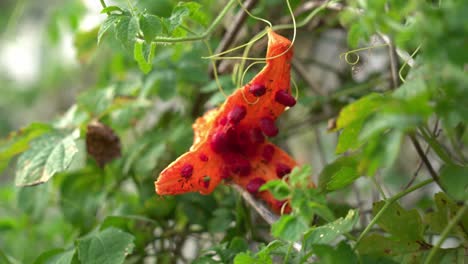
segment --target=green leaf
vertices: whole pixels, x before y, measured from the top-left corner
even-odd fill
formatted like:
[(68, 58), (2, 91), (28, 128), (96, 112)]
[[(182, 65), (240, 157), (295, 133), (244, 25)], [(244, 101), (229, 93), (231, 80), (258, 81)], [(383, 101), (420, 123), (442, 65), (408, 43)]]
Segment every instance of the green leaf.
[[(461, 209), (462, 205), (458, 204), (453, 201), (443, 192), (438, 192), (434, 197), (436, 207), (434, 211), (430, 212), (425, 215), (425, 221), (429, 226), (431, 230), (437, 233), (442, 233), (444, 229), (455, 215)], [(467, 239), (465, 230), (468, 230), (468, 211), (462, 217), (460, 223), (451, 230), (450, 234), (457, 234), (463, 239)]]
[(20, 188), (18, 191), (17, 198), (18, 208), (22, 210), (23, 212), (28, 214), (31, 218), (37, 221), (41, 220), (46, 212), (48, 205), (50, 194), (49, 195), (50, 187), (49, 183), (37, 186)]
[(306, 222), (299, 217), (291, 215), (283, 215), (279, 220), (272, 225), (271, 231), (273, 236), (279, 238), (289, 241), (293, 242), (299, 240), (308, 227)]
[(312, 169), (311, 166), (305, 165), (301, 167), (294, 167), (292, 171), (289, 176), (289, 183), (293, 186), (297, 186), (297, 185), (306, 187), (310, 186), (311, 182)]
[(305, 234), (304, 239), (305, 247), (309, 249), (313, 247), (313, 245), (320, 244), (327, 244), (335, 240), (341, 235), (350, 231), (357, 222), (359, 218), (359, 216), (356, 210), (349, 210), (345, 218), (340, 218), (334, 221), (324, 225), (312, 229)]
[(225, 208), (218, 208), (213, 212), (213, 216), (209, 221), (208, 225), (208, 229), (213, 233), (226, 231), (234, 220), (234, 216), (232, 212), (229, 210)]
[(315, 214), (326, 220), (331, 221), (335, 219), (333, 212), (327, 207), (326, 203), (325, 196), (316, 189), (307, 187), (303, 189), (295, 189), (292, 194), (291, 203), (292, 208), (298, 212), (301, 216), (304, 219), (308, 222), (312, 221)]
[(279, 200), (283, 200), (287, 199), (290, 194), (290, 190), (288, 184), (282, 180), (271, 180), (264, 184), (260, 187), (259, 191), (265, 191), (269, 190), (275, 198)]
[(396, 130), (392, 130), (383, 135), (376, 135), (371, 139), (369, 141), (364, 148), (364, 152), (361, 156), (360, 162), (358, 168), (359, 172), (362, 174), (371, 176), (374, 175), (377, 170), (382, 167), (390, 167), (394, 162), (397, 159), (400, 149), (404, 134), (400, 131)]
[(157, 36), (162, 34), (163, 30), (163, 26), (160, 18), (154, 15), (151, 15), (145, 14), (141, 16), (140, 17), (139, 21), (140, 25), (140, 28), (143, 33), (144, 38), (146, 42), (150, 42)]
[(116, 25), (116, 38), (120, 41), (122, 45), (128, 49), (133, 49), (137, 34), (139, 30), (139, 26), (137, 17), (123, 16), (119, 19), (119, 20)]
[(347, 36), (348, 45), (352, 48), (357, 48), (360, 39), (362, 38), (363, 32), (362, 26), (358, 23), (354, 23), (350, 28), (348, 32), (348, 38)]
[(257, 263), (257, 259), (249, 254), (250, 253), (240, 253), (236, 255), (234, 259), (234, 264), (253, 264)]
[(423, 78), (423, 73), (415, 72), (414, 75), (417, 75), (417, 78), (409, 80), (413, 76), (414, 68), (412, 68), (410, 73), (407, 77), (407, 81), (401, 85), (398, 89), (393, 92), (392, 95), (395, 98), (404, 99), (408, 99), (426, 97), (430, 94), (429, 93), (426, 83)]
[(375, 115), (369, 120), (365, 123), (360, 133), (359, 140), (362, 141), (367, 140), (373, 136), (377, 135), (389, 129), (396, 129), (400, 131), (406, 131), (415, 128), (423, 123), (424, 119), (421, 117), (416, 115), (412, 115), (408, 113), (401, 114), (385, 113), (380, 113)]
[(96, 215), (98, 208), (102, 206), (103, 199), (106, 195), (105, 188), (105, 179), (103, 173), (93, 167), (89, 167), (82, 170), (72, 173), (67, 174), (60, 186), (60, 198), (59, 203), (63, 214), (66, 220), (83, 233), (92, 229), (96, 221)]
[(109, 87), (100, 89), (95, 89), (89, 90), (79, 95), (78, 100), (78, 106), (83, 108), (87, 111), (91, 113), (92, 115), (99, 116), (111, 107), (113, 101), (116, 95), (116, 89), (113, 85)]
[(168, 31), (172, 34), (174, 30), (178, 28), (183, 22), (184, 18), (188, 16), (190, 14), (190, 10), (187, 8), (183, 6), (179, 6), (173, 9), (171, 16), (168, 21), (169, 22), (168, 27)]
[(207, 25), (207, 18), (206, 14), (201, 11), (200, 10), (200, 9), (202, 5), (196, 2), (180, 2), (175, 8), (173, 12), (173, 13), (177, 13), (179, 9), (187, 9), (189, 12), (189, 17), (195, 21), (203, 25)]
[[(382, 215), (377, 222), (378, 225), (387, 232), (394, 236), (396, 238), (400, 240), (408, 241), (412, 241), (423, 240), (424, 226), (422, 222), (421, 217), (416, 209), (410, 210), (408, 211), (404, 209), (397, 203), (392, 203)], [(385, 201), (380, 201), (375, 203), (373, 207), (373, 214), (374, 216), (381, 210), (385, 203)]]
[(15, 182), (17, 186), (26, 186), (44, 183), (57, 173), (65, 171), (71, 163), (78, 150), (75, 141), (79, 136), (79, 131), (77, 130), (67, 135), (60, 133), (52, 133), (46, 134), (31, 142), (31, 147), (18, 158)]
[(328, 245), (322, 245), (318, 244), (313, 246), (313, 251), (319, 259), (321, 264), (350, 263), (348, 264), (359, 263), (358, 259), (356, 255), (350, 246), (343, 241), (341, 241), (336, 248)]
[(359, 139), (359, 135), (361, 131), (364, 124), (364, 119), (362, 120), (358, 120), (347, 126), (341, 131), (336, 148), (335, 153), (339, 154), (343, 153), (349, 150), (355, 150), (362, 145), (363, 141)]
[(149, 51), (148, 58), (145, 58), (144, 52), (143, 49), (146, 44), (142, 42), (137, 41), (135, 42), (134, 51), (134, 58), (137, 62), (141, 71), (146, 74), (151, 71), (153, 65), (152, 62), (154, 57), (154, 53), (156, 45), (153, 43), (149, 45)]
[(440, 172), (440, 180), (441, 184), (446, 190), (448, 194), (456, 200), (468, 200), (468, 167), (464, 167), (455, 165), (444, 165)]
[(320, 174), (319, 179), (319, 189), (326, 191), (332, 191), (343, 188), (351, 183), (360, 176), (358, 169), (358, 164), (359, 156), (354, 155), (352, 156), (343, 156), (337, 159), (333, 162), (329, 164), (324, 168)]
[(336, 130), (346, 127), (351, 124), (355, 122), (366, 118), (370, 115), (377, 109), (381, 106), (385, 99), (381, 94), (372, 93), (344, 107), (340, 112), (336, 125)]
[(123, 263), (126, 256), (132, 252), (134, 246), (133, 242), (134, 238), (132, 235), (115, 228), (111, 227), (93, 235), (78, 240), (76, 244), (78, 251), (79, 260), (83, 263), (92, 264), (116, 264)]
[(144, 89), (147, 94), (156, 95), (161, 97), (161, 99), (166, 100), (173, 98), (176, 94), (176, 89), (173, 84), (177, 82), (175, 71), (170, 70), (160, 70), (156, 71), (152, 71), (148, 76), (143, 89)]
[(34, 139), (52, 130), (51, 126), (47, 124), (37, 123), (33, 123), (28, 126), (10, 134), (6, 140), (0, 142), (0, 173), (8, 165), (11, 158), (20, 153), (24, 151), (29, 147), (29, 143)]
[(111, 27), (115, 26), (121, 17), (122, 16), (114, 15), (109, 15), (103, 22), (100, 27), (98, 32), (97, 39), (97, 43), (100, 44), (100, 42), (103, 36)]
[(391, 237), (385, 237), (381, 235), (377, 234), (371, 234), (363, 238), (357, 248), (358, 252), (363, 255), (382, 255), (387, 256), (400, 255), (413, 252), (420, 250), (421, 245), (414, 241), (402, 241), (397, 238)]
[(35, 260), (34, 264), (71, 264), (73, 258), (75, 254), (75, 249), (71, 250), (57, 249), (53, 249), (43, 253)]

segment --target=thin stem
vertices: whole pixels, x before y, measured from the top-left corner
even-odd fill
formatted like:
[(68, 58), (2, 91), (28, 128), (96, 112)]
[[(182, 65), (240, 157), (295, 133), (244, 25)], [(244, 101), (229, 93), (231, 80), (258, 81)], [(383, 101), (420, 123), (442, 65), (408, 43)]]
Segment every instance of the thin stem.
[(410, 138), (418, 154), (423, 162), (427, 168), (432, 179), (438, 184), (441, 189), (445, 191), (442, 185), (441, 184), (438, 176), (424, 152), (424, 151), (414, 135), (410, 135)]
[(378, 212), (360, 235), (357, 240), (354, 246), (354, 249), (356, 249), (362, 240), (385, 212), (389, 207), (391, 205), (396, 201), (408, 194), (412, 192), (433, 182), (435, 180), (431, 179), (427, 179), (427, 180), (421, 182), (406, 190), (402, 191), (394, 196), (386, 200), (384, 205), (379, 212)]
[(107, 6), (104, 0), (100, 0), (101, 5), (103, 8), (103, 9), (107, 7)]
[(383, 199), (386, 200), (387, 198), (386, 194), (385, 193), (382, 188), (382, 187), (379, 183), (376, 178), (376, 176), (372, 177), (371, 178), (371, 179), (379, 192)]
[(426, 259), (425, 260), (424, 264), (429, 264), (435, 255), (437, 251), (445, 240), (453, 228), (461, 219), (467, 210), (468, 208), (468, 203), (465, 202), (464, 206), (458, 211), (454, 218), (452, 218), (448, 225), (445, 227), (441, 234), (440, 238), (435, 246), (433, 246)]
[(227, 13), (230, 9), (236, 2), (236, 0), (230, 0), (219, 14), (207, 29), (205, 32), (200, 35), (187, 37), (179, 37), (175, 38), (169, 37), (155, 37), (152, 41), (152, 42), (159, 43), (170, 43), (187, 42), (194, 41), (203, 40), (210, 36), (214, 30), (222, 20)]

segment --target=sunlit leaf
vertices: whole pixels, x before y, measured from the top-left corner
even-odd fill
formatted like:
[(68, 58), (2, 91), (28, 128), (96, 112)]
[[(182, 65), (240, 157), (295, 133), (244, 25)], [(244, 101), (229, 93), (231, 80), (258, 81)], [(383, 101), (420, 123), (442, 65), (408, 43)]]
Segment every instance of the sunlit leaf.
[(24, 151), (29, 147), (29, 143), (34, 139), (52, 130), (51, 126), (47, 124), (37, 123), (31, 123), (30, 125), (17, 131), (10, 134), (7, 139), (0, 141), (0, 172), (7, 166), (11, 158), (20, 153)]
[(109, 15), (104, 21), (101, 25), (98, 32), (97, 38), (97, 42), (98, 44), (100, 43), (103, 36), (106, 32), (114, 26), (115, 26), (121, 17), (117, 15)]
[(380, 107), (384, 101), (384, 96), (374, 93), (372, 93), (348, 105), (342, 109), (337, 120), (336, 127), (337, 130), (345, 127), (355, 122), (366, 118), (373, 113), (376, 109)]
[(30, 148), (19, 157), (17, 164), (17, 168), (15, 182), (17, 186), (25, 186), (39, 184), (47, 181), (57, 173), (65, 171), (71, 163), (77, 151), (75, 140), (78, 138), (80, 132), (76, 131), (70, 134), (55, 133), (46, 134), (37, 139), (33, 140), (30, 144)]
[(118, 20), (118, 21), (116, 25), (116, 38), (120, 41), (122, 45), (128, 49), (133, 49), (136, 38), (139, 28), (138, 20), (137, 17), (123, 16)]
[(303, 234), (308, 228), (307, 224), (304, 220), (299, 217), (291, 215), (283, 215), (278, 221), (273, 224), (271, 229), (273, 236), (289, 241), (297, 241)]
[(333, 241), (337, 238), (344, 233), (351, 231), (351, 230), (358, 220), (360, 215), (354, 210), (350, 210), (345, 218), (340, 218), (334, 221), (319, 227), (314, 228), (306, 233), (304, 237), (305, 247), (310, 249), (316, 244), (327, 244)]
[(140, 25), (140, 28), (143, 33), (143, 34), (145, 41), (150, 42), (157, 36), (163, 33), (163, 26), (160, 18), (154, 15), (150, 15), (146, 14), (141, 16), (140, 17), (139, 21)]

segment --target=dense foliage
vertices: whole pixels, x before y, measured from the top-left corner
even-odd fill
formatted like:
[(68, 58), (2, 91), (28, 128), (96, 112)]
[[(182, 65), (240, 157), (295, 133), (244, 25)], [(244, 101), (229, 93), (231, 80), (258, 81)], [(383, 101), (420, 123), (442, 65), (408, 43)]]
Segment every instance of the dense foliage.
[[(90, 29), (82, 26), (91, 11), (85, 1), (7, 1), (1, 3), (2, 41), (6, 43), (19, 34), (22, 24), (34, 24), (48, 35), (40, 41), (40, 66), (34, 81), (17, 80), (7, 71), (0, 72), (2, 94), (0, 101), (0, 171), (0, 263), (181, 263), (400, 263), (463, 263), (468, 251), (468, 170), (466, 125), (468, 120), (468, 6), (464, 0), (392, 0), (290, 1), (297, 22), (293, 24), (286, 1), (244, 1), (253, 15), (270, 20), (275, 30), (291, 39), (296, 31), (293, 73), (298, 89), (298, 105), (280, 117), (280, 136), (274, 140), (304, 164), (282, 180), (270, 182), (262, 187), (280, 200), (289, 199), (293, 212), (278, 218), (257, 214), (262, 203), (244, 199), (234, 187), (220, 186), (210, 195), (190, 194), (162, 197), (155, 195), (154, 182), (161, 171), (192, 144), (192, 121), (206, 110), (219, 104), (225, 99), (218, 85), (228, 94), (249, 80), (263, 65), (253, 65), (242, 78), (249, 60), (211, 60), (204, 57), (247, 43), (246, 52), (236, 50), (226, 56), (262, 57), (265, 49), (264, 41), (248, 42), (264, 30), (265, 24), (252, 16), (247, 16), (236, 0), (184, 2), (165, 0), (99, 1), (102, 21)], [(59, 51), (71, 33), (73, 37), (74, 62), (67, 61)], [(48, 113), (62, 112), (52, 119)]]

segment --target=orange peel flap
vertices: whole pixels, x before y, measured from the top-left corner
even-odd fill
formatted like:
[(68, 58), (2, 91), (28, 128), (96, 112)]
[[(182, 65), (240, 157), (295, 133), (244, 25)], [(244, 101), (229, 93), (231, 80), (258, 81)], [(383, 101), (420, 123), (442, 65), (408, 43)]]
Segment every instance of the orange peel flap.
[[(268, 141), (267, 137), (272, 137), (279, 133), (274, 121), (284, 112), (286, 107), (295, 105), (295, 99), (291, 96), (290, 79), (290, 65), (293, 52), (290, 41), (270, 30), (268, 34), (268, 44), (266, 65), (250, 82), (230, 95), (220, 107), (209, 111), (197, 119), (193, 125), (194, 135), (194, 141), (189, 151), (181, 156), (162, 171), (155, 183), (156, 192), (160, 195), (174, 195), (188, 192), (211, 193), (222, 180), (226, 183), (234, 182), (268, 203), (275, 212), (279, 212), (285, 201), (278, 201), (267, 191), (258, 191), (260, 185), (271, 180), (278, 179), (289, 173), (297, 164), (286, 152)], [(289, 206), (285, 206), (285, 213), (290, 211)], [(257, 102), (252, 104), (247, 102)]]

